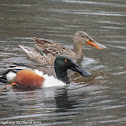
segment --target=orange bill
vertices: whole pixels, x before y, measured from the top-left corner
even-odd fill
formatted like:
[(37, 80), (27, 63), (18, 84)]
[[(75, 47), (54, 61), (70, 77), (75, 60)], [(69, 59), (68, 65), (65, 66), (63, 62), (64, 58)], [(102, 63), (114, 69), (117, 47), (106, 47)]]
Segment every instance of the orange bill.
[(10, 86), (16, 85), (16, 83), (10, 83), (12, 84), (8, 84), (1, 88), (0, 89), (0, 90), (4, 90), (6, 88)]
[(93, 46), (98, 49), (105, 49), (107, 48), (103, 45), (99, 43), (94, 40), (89, 40), (89, 41), (85, 43), (88, 45)]

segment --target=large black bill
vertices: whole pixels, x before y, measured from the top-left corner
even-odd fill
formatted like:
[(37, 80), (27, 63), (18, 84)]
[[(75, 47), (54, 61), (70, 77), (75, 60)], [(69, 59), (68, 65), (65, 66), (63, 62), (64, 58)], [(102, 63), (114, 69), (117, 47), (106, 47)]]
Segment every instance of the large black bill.
[(91, 76), (91, 73), (88, 72), (81, 68), (79, 65), (75, 64), (75, 65), (71, 67), (72, 70), (77, 72), (81, 74), (83, 76), (87, 77)]

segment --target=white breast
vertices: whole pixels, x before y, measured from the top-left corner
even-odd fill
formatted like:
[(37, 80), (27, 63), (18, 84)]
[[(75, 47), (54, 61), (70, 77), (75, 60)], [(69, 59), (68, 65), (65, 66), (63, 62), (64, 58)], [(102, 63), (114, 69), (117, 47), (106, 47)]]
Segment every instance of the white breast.
[(53, 76), (49, 76), (46, 74), (42, 76), (45, 78), (45, 83), (44, 81), (43, 87), (49, 87), (58, 86), (56, 87), (61, 86), (65, 86), (67, 84), (59, 80)]
[(10, 83), (14, 82), (15, 76), (16, 78), (16, 73), (15, 73), (11, 71), (6, 75), (6, 77), (8, 82), (10, 82)]
[(44, 87), (51, 87), (58, 86), (56, 87), (60, 86), (64, 86), (67, 84), (59, 80), (53, 76), (48, 76), (47, 74), (43, 74), (43, 72), (38, 70), (34, 70), (36, 74), (37, 74), (45, 78), (45, 81), (43, 85), (41, 86)]

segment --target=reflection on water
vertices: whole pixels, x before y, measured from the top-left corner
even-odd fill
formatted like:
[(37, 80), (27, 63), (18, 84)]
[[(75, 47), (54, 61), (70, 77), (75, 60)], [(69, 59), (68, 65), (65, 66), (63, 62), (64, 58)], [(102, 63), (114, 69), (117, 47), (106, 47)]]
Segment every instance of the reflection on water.
[(21, 121), (23, 120), (28, 121), (32, 120), (41, 122), (41, 125), (65, 125), (74, 126), (78, 125), (93, 126), (110, 126), (114, 125), (123, 126), (126, 124), (126, 119), (125, 115), (126, 107), (125, 74), (126, 76), (125, 68), (126, 54), (125, 56), (126, 42), (126, 2), (123, 0), (115, 0), (117, 1), (109, 0), (105, 1), (95, 0), (91, 1), (81, 0), (66, 0), (58, 1), (60, 0), (32, 1), (24, 1), (26, 0), (18, 1), (16, 0), (12, 1), (0, 0), (0, 45), (0, 73), (2, 73), (8, 64), (3, 60), (12, 60), (10, 61), (25, 63), (33, 65), (38, 65), (28, 59), (27, 60), (25, 53), (19, 48), (18, 44), (21, 44), (34, 47), (34, 42), (32, 37), (38, 37), (48, 39), (66, 46), (72, 49), (72, 37), (75, 32), (81, 30), (85, 31), (97, 41), (105, 45), (107, 49), (102, 51), (86, 45), (84, 45), (84, 49), (85, 57), (80, 64), (83, 68), (91, 72), (92, 76), (88, 78), (84, 78), (75, 73), (69, 71), (69, 73), (71, 84), (63, 88), (46, 88), (34, 90), (28, 89), (20, 89), (10, 88), (7, 90), (0, 92), (0, 106), (1, 110), (0, 117), (0, 121)]

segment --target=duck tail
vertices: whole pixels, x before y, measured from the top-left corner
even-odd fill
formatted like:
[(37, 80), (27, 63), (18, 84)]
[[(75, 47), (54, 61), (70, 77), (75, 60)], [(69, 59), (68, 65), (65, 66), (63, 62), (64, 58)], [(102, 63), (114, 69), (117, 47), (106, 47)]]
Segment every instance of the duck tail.
[(27, 54), (31, 53), (33, 50), (33, 48), (32, 47), (28, 47), (23, 45), (19, 45), (20, 48)]
[(9, 82), (10, 81), (12, 81), (15, 77), (18, 70), (15, 70), (11, 68), (9, 70), (8, 68), (5, 72), (4, 71), (0, 77), (0, 81), (1, 83), (5, 83), (5, 84)]
[[(10, 65), (8, 69), (3, 72), (0, 76), (0, 82), (3, 83), (7, 83), (12, 81), (15, 77), (17, 72), (19, 71), (27, 68), (26, 65), (24, 67), (23, 64), (21, 64), (10, 62), (14, 64)], [(19, 65), (19, 66), (18, 67), (18, 65)], [(30, 70), (30, 67), (29, 68)]]
[(7, 83), (7, 80), (2, 76), (0, 76), (0, 82), (3, 83)]

